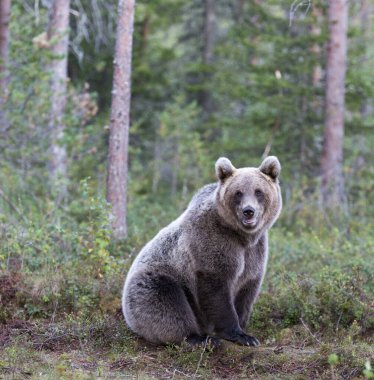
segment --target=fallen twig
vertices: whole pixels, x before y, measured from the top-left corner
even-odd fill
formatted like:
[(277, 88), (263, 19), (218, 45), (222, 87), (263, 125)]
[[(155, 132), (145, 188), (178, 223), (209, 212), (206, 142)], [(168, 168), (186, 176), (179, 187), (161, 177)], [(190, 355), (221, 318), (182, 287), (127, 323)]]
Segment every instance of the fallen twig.
[(309, 332), (309, 333), (317, 342), (321, 344), (321, 341), (312, 333), (310, 329), (307, 325), (303, 320), (301, 317), (300, 320), (305, 329)]

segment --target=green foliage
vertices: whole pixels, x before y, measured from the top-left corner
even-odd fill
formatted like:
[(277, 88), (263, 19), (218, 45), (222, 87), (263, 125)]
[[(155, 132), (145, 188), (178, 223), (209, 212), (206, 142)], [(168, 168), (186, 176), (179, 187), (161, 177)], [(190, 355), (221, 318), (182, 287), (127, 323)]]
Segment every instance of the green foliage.
[[(10, 127), (6, 129), (0, 129), (1, 137), (6, 144), (1, 143), (1, 153), (0, 176), (2, 184), (9, 172), (11, 185), (14, 180), (17, 191), (21, 187), (31, 187), (35, 193), (43, 190), (39, 184), (45, 181), (45, 173), (33, 169), (44, 167), (47, 157), (45, 153), (48, 145), (48, 141), (44, 137), (42, 131), (47, 129), (49, 105), (49, 90), (48, 85), (50, 74), (45, 70), (40, 71), (40, 67), (45, 67), (49, 59), (48, 50), (38, 48), (31, 40), (43, 31), (42, 26), (35, 25), (32, 15), (24, 13), (21, 4), (13, 2), (10, 25), (11, 40), (10, 51), (10, 70), (9, 93), (6, 104), (7, 116)], [(23, 174), (21, 178), (16, 178), (14, 171), (15, 167)], [(38, 174), (31, 176), (24, 175), (31, 170)], [(9, 191), (10, 195), (16, 190), (10, 186)], [(46, 12), (40, 16), (45, 19)]]
[[(106, 163), (115, 20), (117, 1), (95, 2), (84, 0), (72, 3), (69, 66), (68, 102), (64, 119), (66, 130), (62, 143), (67, 147), (69, 196), (62, 205), (55, 202), (47, 177), (50, 96), (48, 63), (52, 57), (46, 48), (45, 31), (48, 17), (44, 2), (14, 0), (12, 4), (9, 95), (5, 106), (9, 127), (0, 126), (0, 331), (0, 343), (6, 346), (0, 354), (0, 376), (25, 377), (40, 365), (47, 368), (45, 378), (88, 378), (77, 370), (80, 360), (71, 349), (97, 355), (84, 358), (94, 371), (87, 376), (102, 377), (102, 372), (126, 371), (143, 379), (148, 369), (169, 377), (242, 378), (258, 377), (271, 378), (359, 377), (374, 378), (371, 362), (374, 323), (372, 311), (374, 260), (373, 216), (374, 212), (373, 112), (362, 113), (363, 105), (373, 103), (374, 85), (372, 75), (373, 48), (363, 37), (360, 27), (351, 26), (346, 93), (347, 106), (344, 171), (348, 205), (347, 214), (328, 213), (321, 208), (319, 196), (319, 168), (323, 129), (324, 80), (313, 86), (312, 74), (317, 65), (324, 69), (326, 36), (325, 7), (321, 2), (312, 2), (323, 13), (319, 19), (311, 10), (304, 19), (297, 15), (289, 27), (287, 1), (244, 2), (240, 14), (235, 10), (238, 2), (215, 1), (216, 27), (213, 61), (208, 65), (202, 64), (203, 14), (202, 3), (170, 0), (138, 1), (136, 9), (133, 64), (128, 205), (129, 238), (122, 242), (111, 241), (105, 192)], [(214, 181), (214, 161), (226, 154), (236, 166), (258, 165), (264, 153), (279, 155), (282, 165), (281, 185), (284, 197), (284, 211), (270, 235), (270, 255), (268, 272), (249, 327), (266, 344), (254, 354), (231, 346), (218, 353), (209, 350), (189, 352), (185, 347), (145, 348), (125, 327), (120, 309), (122, 287), (128, 268), (141, 247), (161, 229), (182, 212), (192, 195), (201, 185)], [(214, 108), (207, 114), (203, 109), (200, 97), (203, 92), (211, 93)], [(45, 363), (46, 350), (56, 350)], [(323, 49), (320, 54), (313, 53), (316, 43)], [(321, 29), (321, 35), (311, 33), (313, 26)], [(352, 4), (352, 14), (355, 18), (357, 5)]]
[(328, 363), (333, 366), (334, 365), (338, 364), (339, 362), (339, 358), (337, 354), (330, 354), (328, 358)]
[(162, 142), (160, 155), (155, 163), (155, 172), (161, 178), (161, 172), (164, 162), (168, 163), (172, 167), (174, 184), (175, 188), (180, 181), (186, 193), (190, 189), (198, 188), (203, 185), (202, 179), (210, 172), (206, 153), (202, 143), (197, 132), (197, 118), (198, 110), (196, 104), (192, 103), (184, 106), (185, 101), (182, 97), (177, 97), (174, 102), (166, 106), (165, 110), (160, 115), (160, 127), (158, 132), (159, 138)]
[(347, 274), (337, 269), (330, 270), (326, 268), (313, 279), (304, 275), (294, 276), (285, 274), (271, 279), (270, 285), (273, 291), (264, 293), (254, 312), (253, 321), (254, 325), (265, 326), (270, 323), (285, 328), (304, 322), (312, 328), (317, 330), (330, 331), (347, 328), (357, 323), (359, 327), (359, 332), (364, 333), (371, 330), (374, 326), (374, 322), (370, 308), (370, 292), (364, 292), (359, 274)]
[(365, 363), (365, 371), (364, 369), (363, 373), (365, 377), (365, 378), (369, 379), (373, 379), (374, 377), (374, 373), (369, 360), (368, 359)]

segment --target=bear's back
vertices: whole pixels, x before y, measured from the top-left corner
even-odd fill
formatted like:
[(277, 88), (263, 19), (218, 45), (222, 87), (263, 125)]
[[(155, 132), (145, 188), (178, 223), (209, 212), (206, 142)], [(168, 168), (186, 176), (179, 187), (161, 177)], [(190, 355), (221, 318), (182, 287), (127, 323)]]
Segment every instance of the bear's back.
[(188, 245), (195, 237), (196, 232), (194, 226), (199, 220), (203, 219), (203, 215), (210, 211), (214, 197), (213, 196), (218, 183), (212, 183), (201, 188), (193, 197), (184, 213), (164, 228), (150, 241), (144, 246), (135, 260), (128, 275), (129, 277), (134, 269), (139, 270), (143, 268), (173, 267), (177, 270), (184, 271), (191, 265), (191, 258), (188, 257)]

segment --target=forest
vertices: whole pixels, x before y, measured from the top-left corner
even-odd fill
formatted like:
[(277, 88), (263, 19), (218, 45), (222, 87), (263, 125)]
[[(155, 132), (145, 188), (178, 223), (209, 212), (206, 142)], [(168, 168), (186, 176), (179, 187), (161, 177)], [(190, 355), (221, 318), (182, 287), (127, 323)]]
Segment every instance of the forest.
[[(0, 378), (9, 379), (334, 379), (374, 379), (374, 0), (201, 0), (0, 0)], [(228, 157), (236, 167), (257, 167), (268, 155), (277, 156), (281, 164), (282, 213), (269, 234), (269, 267), (247, 328), (261, 340), (260, 347), (240, 347), (227, 342), (217, 349), (179, 345), (154, 346), (138, 337), (127, 328), (121, 309), (121, 293), (128, 269), (139, 251), (158, 231), (180, 215), (200, 187), (216, 181), (214, 164), (219, 157)]]

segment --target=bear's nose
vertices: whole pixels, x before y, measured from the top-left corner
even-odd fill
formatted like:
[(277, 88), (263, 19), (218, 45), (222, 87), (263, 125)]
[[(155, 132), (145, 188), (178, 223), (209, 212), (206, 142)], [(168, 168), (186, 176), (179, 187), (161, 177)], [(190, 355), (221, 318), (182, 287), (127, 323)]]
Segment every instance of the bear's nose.
[(246, 207), (242, 210), (242, 211), (244, 215), (244, 216), (249, 217), (253, 217), (255, 212), (255, 209), (253, 207), (249, 206), (248, 206)]

